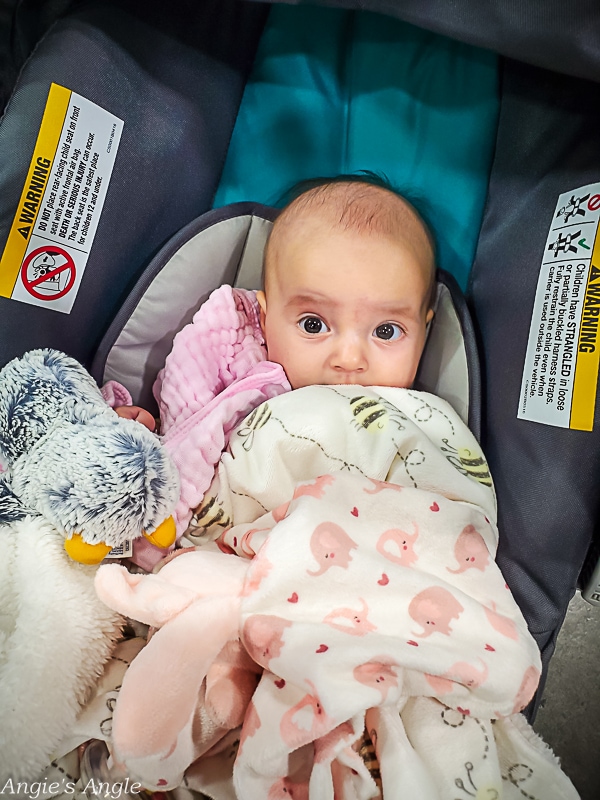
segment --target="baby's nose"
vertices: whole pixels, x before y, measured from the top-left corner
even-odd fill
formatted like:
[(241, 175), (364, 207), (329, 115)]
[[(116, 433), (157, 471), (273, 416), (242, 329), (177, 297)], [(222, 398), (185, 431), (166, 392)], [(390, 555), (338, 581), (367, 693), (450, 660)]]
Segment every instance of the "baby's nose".
[(333, 354), (333, 366), (336, 370), (349, 372), (364, 371), (367, 366), (367, 360), (364, 344), (358, 336), (350, 335), (349, 336), (341, 337)]

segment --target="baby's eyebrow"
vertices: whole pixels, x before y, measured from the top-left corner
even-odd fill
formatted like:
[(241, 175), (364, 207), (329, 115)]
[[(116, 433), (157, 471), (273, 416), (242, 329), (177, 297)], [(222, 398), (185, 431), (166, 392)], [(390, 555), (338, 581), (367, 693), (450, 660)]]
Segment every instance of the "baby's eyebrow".
[[(364, 298), (364, 306), (368, 312), (381, 316), (382, 322), (391, 317), (418, 319), (418, 311), (409, 304), (398, 301), (371, 303), (368, 298)], [(317, 306), (334, 309), (343, 306), (343, 302), (334, 297), (314, 291), (303, 290), (292, 296), (284, 303), (287, 308), (294, 308), (306, 306)]]
[(341, 305), (340, 301), (327, 295), (317, 292), (301, 292), (294, 295), (287, 300), (285, 306), (299, 306), (317, 304), (333, 307), (337, 307)]
[(419, 310), (410, 305), (394, 303), (388, 303), (386, 304), (378, 304), (374, 311), (380, 310), (382, 318), (388, 317), (393, 318), (402, 318), (419, 319)]
[[(387, 302), (383, 301), (373, 305), (374, 308), (379, 309), (383, 312), (388, 313), (403, 313), (410, 312), (412, 309), (411, 305), (405, 302), (392, 300)], [(369, 305), (368, 297), (365, 300), (365, 304)]]

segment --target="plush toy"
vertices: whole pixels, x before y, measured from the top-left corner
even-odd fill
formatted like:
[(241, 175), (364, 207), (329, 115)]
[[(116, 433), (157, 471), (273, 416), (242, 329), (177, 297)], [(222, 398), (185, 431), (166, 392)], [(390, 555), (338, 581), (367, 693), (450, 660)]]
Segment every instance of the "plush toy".
[[(253, 561), (218, 552), (204, 552), (190, 548), (177, 551), (154, 575), (133, 574), (118, 565), (103, 565), (95, 572), (96, 593), (107, 606), (158, 629), (131, 664), (124, 677), (113, 718), (112, 733), (113, 758), (123, 772), (149, 789), (167, 790), (179, 786), (188, 767), (230, 730), (241, 725), (262, 670), (251, 658), (240, 642), (240, 612), (245, 578)], [(169, 681), (158, 680), (163, 675), (169, 675)]]
[(16, 521), (28, 515), (40, 515), (65, 536), (65, 547), (72, 559), (85, 564), (99, 563), (114, 548), (142, 535), (159, 548), (168, 548), (175, 540), (175, 525), (171, 515), (179, 495), (179, 482), (176, 470), (156, 435), (138, 422), (120, 417), (108, 406), (94, 380), (77, 361), (55, 349), (33, 350), (7, 364), (0, 372), (0, 523)]

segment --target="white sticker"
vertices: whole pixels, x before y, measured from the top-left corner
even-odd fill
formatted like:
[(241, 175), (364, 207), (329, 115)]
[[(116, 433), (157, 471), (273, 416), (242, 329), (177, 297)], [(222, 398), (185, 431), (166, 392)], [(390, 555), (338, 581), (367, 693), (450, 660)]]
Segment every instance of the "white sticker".
[(57, 84), (52, 84), (20, 201), (0, 263), (0, 296), (70, 314), (85, 270), (106, 196), (123, 128), (122, 120), (83, 97)]
[(600, 214), (600, 182), (560, 195), (547, 239), (538, 281), (522, 381), (518, 418), (560, 427), (592, 431), (600, 355), (598, 336), (598, 325), (600, 317), (600, 237), (598, 233)]
[(132, 540), (126, 540), (119, 545), (113, 548), (105, 557), (107, 559), (113, 559), (130, 558), (133, 554), (133, 544)]

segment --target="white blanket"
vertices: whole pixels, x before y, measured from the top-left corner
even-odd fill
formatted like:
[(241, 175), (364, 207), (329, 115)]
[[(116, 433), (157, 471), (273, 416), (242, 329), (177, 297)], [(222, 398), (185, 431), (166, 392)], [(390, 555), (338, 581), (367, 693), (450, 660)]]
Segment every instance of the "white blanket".
[[(471, 797), (564, 800), (578, 796), (552, 755), (517, 713), (531, 699), (540, 675), (540, 654), (494, 560), (497, 539), (495, 496), (485, 461), (476, 441), (448, 404), (430, 395), (402, 389), (351, 387), (311, 387), (279, 396), (256, 409), (237, 429), (201, 507), (195, 510), (189, 536), (197, 541), (217, 540), (221, 550), (251, 559), (240, 584), (237, 629), (250, 656), (265, 669), (246, 713), (232, 777), (238, 799), (271, 800), (292, 796), (297, 800), (349, 800), (378, 797), (380, 789), (355, 749), (366, 727), (374, 744), (385, 800), (452, 800)], [(170, 581), (185, 586), (186, 615), (218, 630), (225, 622), (195, 614), (191, 590), (204, 602), (211, 569), (201, 550), (177, 557), (157, 574), (128, 588), (153, 601)], [(212, 759), (204, 758), (188, 771), (187, 785), (225, 798), (211, 785)], [(135, 698), (136, 687), (128, 688), (126, 676), (117, 707)], [(160, 743), (170, 759), (181, 744)], [(162, 712), (151, 705), (155, 725)], [(160, 644), (160, 630), (147, 648)], [(137, 686), (139, 698), (152, 702)]]

